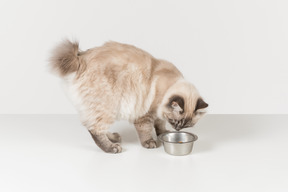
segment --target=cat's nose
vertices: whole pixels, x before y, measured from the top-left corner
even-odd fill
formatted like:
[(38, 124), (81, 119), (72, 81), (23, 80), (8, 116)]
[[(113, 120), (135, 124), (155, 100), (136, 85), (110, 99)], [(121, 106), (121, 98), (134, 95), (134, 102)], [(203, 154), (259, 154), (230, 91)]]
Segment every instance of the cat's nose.
[(176, 126), (175, 129), (175, 130), (180, 131), (181, 129), (181, 127), (180, 126)]

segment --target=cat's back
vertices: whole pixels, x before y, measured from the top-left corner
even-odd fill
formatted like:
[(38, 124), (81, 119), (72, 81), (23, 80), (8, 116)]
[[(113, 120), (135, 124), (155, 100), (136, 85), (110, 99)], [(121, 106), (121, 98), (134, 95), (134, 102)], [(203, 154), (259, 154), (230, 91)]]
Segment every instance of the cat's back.
[(146, 69), (146, 70), (151, 68), (152, 61), (154, 58), (148, 53), (132, 45), (124, 44), (112, 41), (110, 41), (99, 47), (96, 47), (87, 51), (85, 55), (87, 58), (87, 63), (88, 67), (92, 68), (109, 69), (113, 69), (115, 73), (118, 69), (120, 72), (130, 70), (134, 71)]

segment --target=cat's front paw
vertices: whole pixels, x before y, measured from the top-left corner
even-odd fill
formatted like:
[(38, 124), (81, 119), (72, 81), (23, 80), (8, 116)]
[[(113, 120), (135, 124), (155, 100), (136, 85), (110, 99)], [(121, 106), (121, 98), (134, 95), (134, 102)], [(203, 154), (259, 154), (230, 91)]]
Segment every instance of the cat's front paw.
[(107, 135), (108, 138), (111, 142), (116, 143), (121, 143), (121, 138), (120, 134), (115, 132), (113, 133), (108, 132)]
[(157, 146), (156, 141), (152, 139), (148, 140), (142, 143), (143, 147), (147, 148), (148, 149), (156, 148)]

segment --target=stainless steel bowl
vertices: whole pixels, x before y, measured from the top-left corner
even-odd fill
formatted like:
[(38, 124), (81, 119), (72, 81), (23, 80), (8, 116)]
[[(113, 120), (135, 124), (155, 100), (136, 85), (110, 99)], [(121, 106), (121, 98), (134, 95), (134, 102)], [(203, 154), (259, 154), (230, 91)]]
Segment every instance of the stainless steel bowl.
[(193, 146), (194, 140), (195, 142), (198, 138), (197, 136), (191, 133), (185, 132), (181, 132), (176, 131), (172, 132), (169, 132), (159, 135), (159, 140), (163, 143), (165, 151), (169, 154), (178, 156), (185, 155), (191, 153)]

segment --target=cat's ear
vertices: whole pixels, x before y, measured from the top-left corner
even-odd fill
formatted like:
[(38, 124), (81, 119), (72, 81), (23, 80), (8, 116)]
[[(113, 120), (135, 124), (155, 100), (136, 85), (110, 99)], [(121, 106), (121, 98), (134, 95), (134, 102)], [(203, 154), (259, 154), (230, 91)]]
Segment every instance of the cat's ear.
[(172, 109), (174, 113), (183, 113), (184, 111), (184, 99), (180, 96), (174, 96), (170, 98), (169, 101), (169, 105), (168, 103), (169, 108), (171, 108)]
[(208, 106), (209, 105), (205, 102), (204, 102), (202, 98), (199, 98), (197, 101), (197, 102), (194, 113), (195, 115), (193, 119), (196, 123), (205, 113), (206, 115), (206, 110), (205, 110)]
[(202, 109), (204, 109), (208, 107), (208, 104), (201, 98), (200, 97), (197, 101), (196, 108), (195, 106), (195, 111)]

